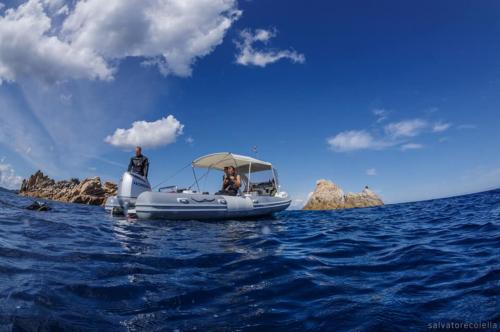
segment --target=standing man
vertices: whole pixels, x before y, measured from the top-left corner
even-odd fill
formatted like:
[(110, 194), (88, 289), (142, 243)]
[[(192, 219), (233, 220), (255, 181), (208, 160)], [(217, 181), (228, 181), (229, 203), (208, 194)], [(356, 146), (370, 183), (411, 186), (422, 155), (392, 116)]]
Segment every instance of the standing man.
[(138, 174), (147, 178), (148, 174), (149, 165), (149, 161), (148, 158), (142, 155), (142, 150), (140, 146), (135, 147), (135, 156), (130, 159), (130, 162), (128, 168), (128, 172), (132, 172)]

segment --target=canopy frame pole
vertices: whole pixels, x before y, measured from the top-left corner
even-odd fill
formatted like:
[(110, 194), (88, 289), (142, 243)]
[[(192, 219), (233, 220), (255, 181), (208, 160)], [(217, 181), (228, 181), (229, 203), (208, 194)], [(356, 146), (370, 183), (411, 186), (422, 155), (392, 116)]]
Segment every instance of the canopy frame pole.
[[(238, 175), (238, 164), (236, 160), (236, 159), (233, 158), (233, 161), (235, 165), (234, 167), (235, 171), (236, 178)], [(238, 190), (238, 194), (241, 194), (241, 191), (239, 187)], [(232, 154), (230, 153), (229, 153), (230, 155)], [(241, 186), (241, 183), (240, 184)]]
[(200, 189), (197, 177), (195, 170), (195, 168), (196, 167), (192, 166), (192, 169), (195, 181), (197, 186), (198, 192), (199, 193), (200, 193)]
[(206, 184), (208, 180), (208, 177), (212, 168), (209, 168), (207, 171), (205, 179), (203, 185), (204, 190), (208, 189), (207, 188), (207, 185)]
[(247, 185), (247, 194), (251, 193), (250, 192), (251, 176), (251, 167), (252, 163), (250, 161), (249, 166), (249, 171), (247, 181), (248, 182)]
[(233, 160), (235, 165), (235, 169), (237, 172), (238, 167), (238, 163), (237, 163), (236, 159), (233, 158)]
[(279, 190), (279, 186), (275, 172), (275, 170), (273, 166), (271, 164), (272, 175), (273, 173), (274, 184), (276, 189), (276, 193), (275, 195), (277, 194)]

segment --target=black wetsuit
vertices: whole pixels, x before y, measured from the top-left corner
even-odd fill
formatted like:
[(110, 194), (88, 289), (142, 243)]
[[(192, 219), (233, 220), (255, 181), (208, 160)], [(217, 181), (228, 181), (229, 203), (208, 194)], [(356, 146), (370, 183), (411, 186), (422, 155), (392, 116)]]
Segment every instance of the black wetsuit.
[(142, 155), (131, 157), (130, 162), (128, 167), (128, 171), (131, 172), (147, 177), (148, 175), (149, 163), (148, 158), (144, 156), (141, 154)]
[(236, 196), (238, 192), (238, 188), (239, 189), (233, 180), (229, 177), (224, 176), (223, 178), (224, 186), (223, 190), (222, 190), (217, 194), (225, 195)]

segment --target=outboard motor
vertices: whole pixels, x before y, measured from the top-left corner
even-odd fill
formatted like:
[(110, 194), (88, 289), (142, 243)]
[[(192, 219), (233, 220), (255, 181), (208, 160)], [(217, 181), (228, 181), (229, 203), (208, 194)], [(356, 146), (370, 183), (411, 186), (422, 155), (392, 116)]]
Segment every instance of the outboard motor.
[(105, 205), (105, 210), (115, 214), (128, 214), (128, 210), (135, 208), (135, 203), (137, 198), (142, 192), (151, 191), (151, 187), (147, 178), (137, 174), (129, 172), (125, 172), (122, 177), (118, 187), (117, 196), (113, 196), (108, 198)]
[(149, 182), (146, 177), (133, 173), (129, 172), (125, 172), (122, 177), (118, 188), (117, 197), (121, 206), (125, 207), (126, 204), (128, 208), (134, 208), (137, 197), (143, 192), (147, 191), (151, 191), (151, 187)]

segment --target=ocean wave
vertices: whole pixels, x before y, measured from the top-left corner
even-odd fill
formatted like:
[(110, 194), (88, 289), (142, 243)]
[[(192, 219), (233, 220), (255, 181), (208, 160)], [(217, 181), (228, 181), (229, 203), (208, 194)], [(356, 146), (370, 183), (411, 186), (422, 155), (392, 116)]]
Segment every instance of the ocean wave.
[(499, 323), (500, 267), (500, 190), (460, 197), (363, 209), (332, 211), (286, 211), (264, 220), (207, 222), (191, 221), (143, 221), (112, 218), (99, 207), (50, 202), (54, 210), (47, 212), (33, 212), (22, 209), (31, 200), (8, 193), (0, 193), (0, 273), (1, 281), (0, 330), (116, 330), (131, 331), (154, 330), (180, 330), (258, 331), (267, 330), (300, 331), (304, 330), (359, 331), (389, 330), (393, 331), (424, 330), (433, 322), (459, 321)]

